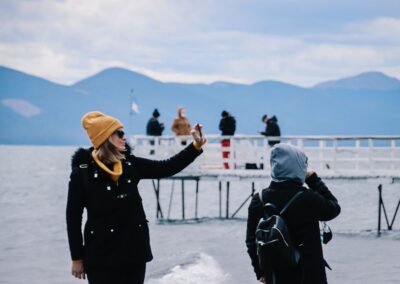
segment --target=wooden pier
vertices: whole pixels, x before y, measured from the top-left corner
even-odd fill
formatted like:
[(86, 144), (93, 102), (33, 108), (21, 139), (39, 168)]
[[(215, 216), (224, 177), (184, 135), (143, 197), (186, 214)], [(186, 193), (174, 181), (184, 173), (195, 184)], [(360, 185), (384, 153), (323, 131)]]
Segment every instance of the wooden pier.
[[(158, 221), (182, 221), (199, 220), (198, 213), (199, 185), (202, 180), (212, 180), (217, 182), (219, 213), (215, 218), (234, 218), (257, 190), (255, 185), (256, 181), (264, 181), (270, 179), (269, 155), (271, 149), (267, 141), (278, 139), (273, 137), (241, 135), (229, 136), (207, 135), (208, 142), (204, 147), (204, 153), (186, 169), (177, 175), (166, 179), (181, 183), (181, 219), (170, 219), (169, 214), (165, 215), (160, 202), (160, 193), (162, 189), (162, 180), (153, 180), (153, 187), (155, 192), (157, 205), (156, 214)], [(364, 179), (387, 178), (391, 179), (395, 182), (400, 180), (400, 136), (285, 136), (278, 138), (282, 143), (287, 143), (302, 148), (309, 158), (309, 166), (325, 179)], [(152, 159), (165, 159), (180, 151), (183, 147), (180, 139), (190, 139), (190, 137), (180, 137), (164, 136), (160, 137), (138, 136), (132, 136), (131, 141), (135, 155)], [(230, 198), (230, 188), (232, 183), (244, 180), (249, 181), (248, 194), (239, 207), (231, 211)], [(194, 216), (189, 218), (186, 214), (185, 185), (189, 181), (195, 181), (195, 211)], [(230, 139), (230, 147), (223, 147), (220, 142), (223, 139)], [(221, 152), (230, 152), (229, 157), (223, 156)], [(379, 202), (379, 213), (383, 204)], [(172, 208), (170, 203), (168, 211)], [(225, 168), (228, 163), (229, 169)]]

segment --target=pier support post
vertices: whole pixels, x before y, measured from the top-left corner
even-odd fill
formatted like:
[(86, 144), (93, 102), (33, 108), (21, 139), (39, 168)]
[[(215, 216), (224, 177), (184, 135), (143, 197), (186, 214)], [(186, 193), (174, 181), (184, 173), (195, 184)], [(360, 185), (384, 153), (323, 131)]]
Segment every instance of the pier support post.
[(255, 184), (256, 183), (252, 182), (251, 193), (243, 202), (238, 208), (232, 215), (231, 218), (234, 218), (235, 216), (239, 211), (246, 203), (249, 199), (253, 197), (255, 190)]
[(381, 212), (382, 196), (382, 186), (381, 183), (378, 187), (379, 196), (378, 197), (378, 221), (377, 236), (380, 237), (381, 233)]
[(392, 228), (397, 212), (400, 205), (400, 200), (398, 204), (394, 215), (391, 223), (389, 223), (389, 221), (385, 207), (382, 196), (382, 185), (381, 183), (378, 187), (379, 195), (379, 199), (378, 218), (378, 225), (377, 236), (379, 237), (381, 234), (381, 211), (383, 208), (383, 211), (385, 218), (387, 226), (387, 230), (392, 230)]
[(199, 185), (199, 179), (196, 179), (196, 188), (195, 203), (195, 219), (198, 219), (198, 201)]
[(162, 220), (164, 218), (163, 215), (160, 203), (160, 199), (159, 195), (160, 191), (160, 181), (158, 178), (157, 183), (157, 185), (156, 185), (154, 180), (152, 180), (153, 187), (156, 195), (156, 208), (157, 206), (156, 214), (156, 218), (159, 219), (159, 216)]
[(230, 183), (231, 182), (227, 181), (226, 186), (226, 219), (229, 219), (229, 199), (230, 187)]
[(223, 182), (219, 181), (219, 218), (222, 218), (222, 183)]
[(182, 200), (182, 218), (184, 221), (185, 217), (185, 202), (184, 187), (184, 179), (181, 180), (181, 184)]

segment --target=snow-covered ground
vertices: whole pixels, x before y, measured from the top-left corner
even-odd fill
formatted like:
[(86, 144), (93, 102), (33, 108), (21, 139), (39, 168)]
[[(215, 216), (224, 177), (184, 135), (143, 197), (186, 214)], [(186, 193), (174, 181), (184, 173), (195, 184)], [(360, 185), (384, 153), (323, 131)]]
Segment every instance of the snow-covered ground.
[[(0, 146), (1, 163), (0, 212), (0, 283), (14, 284), (19, 283), (85, 283), (81, 280), (76, 280), (69, 274), (70, 262), (66, 236), (65, 209), (70, 158), (75, 148), (66, 147)], [(246, 205), (238, 214), (238, 219), (232, 220), (209, 219), (198, 223), (176, 224), (158, 223), (155, 218), (155, 198), (151, 181), (142, 181), (139, 185), (144, 204), (150, 223), (152, 246), (155, 259), (148, 264), (146, 280), (148, 284), (213, 283), (258, 283), (254, 277), (244, 242), (245, 232)], [(335, 233), (334, 238), (324, 249), (326, 258), (334, 271), (327, 271), (329, 283), (400, 283), (400, 222), (397, 218), (394, 224), (394, 232), (384, 232), (381, 238), (376, 238), (378, 199), (377, 185), (383, 183), (383, 196), (390, 220), (400, 197), (400, 183), (392, 184), (389, 179), (372, 180), (327, 180), (326, 182), (338, 199), (342, 207), (342, 215), (329, 223)], [(218, 215), (218, 184), (213, 181), (202, 181), (200, 185), (199, 204), (199, 217), (214, 217)], [(172, 181), (162, 181), (161, 203), (165, 215), (168, 211), (168, 205), (171, 199), (173, 205), (170, 210), (170, 218), (181, 218), (180, 189), (177, 182), (173, 187)], [(236, 182), (231, 185), (231, 214), (250, 192), (250, 182)], [(194, 213), (194, 183), (188, 182), (186, 186), (186, 217), (192, 217)], [(256, 182), (257, 189), (268, 185), (268, 180)]]

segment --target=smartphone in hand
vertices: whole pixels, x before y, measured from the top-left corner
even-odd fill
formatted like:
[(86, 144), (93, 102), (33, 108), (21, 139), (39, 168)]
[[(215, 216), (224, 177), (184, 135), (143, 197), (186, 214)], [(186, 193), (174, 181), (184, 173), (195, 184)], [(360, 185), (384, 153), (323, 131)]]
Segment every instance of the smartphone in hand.
[(198, 131), (201, 139), (203, 137), (200, 125), (198, 122), (195, 126), (195, 127)]

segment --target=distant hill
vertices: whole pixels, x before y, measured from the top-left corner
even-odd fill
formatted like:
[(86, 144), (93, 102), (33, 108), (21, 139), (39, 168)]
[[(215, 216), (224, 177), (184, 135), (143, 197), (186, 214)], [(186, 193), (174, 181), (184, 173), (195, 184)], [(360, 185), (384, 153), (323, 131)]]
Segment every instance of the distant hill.
[[(98, 110), (116, 116), (123, 122), (128, 133), (144, 134), (146, 123), (155, 107), (162, 113), (160, 118), (166, 125), (165, 134), (171, 134), (170, 125), (176, 113), (176, 109), (182, 105), (186, 107), (188, 117), (192, 124), (199, 121), (203, 124), (206, 133), (219, 133), (218, 126), (222, 109), (230, 112), (237, 118), (237, 133), (254, 134), (265, 128), (260, 119), (264, 113), (277, 116), (284, 135), (316, 134), (327, 135), (399, 134), (400, 116), (398, 109), (400, 102), (400, 81), (377, 72), (370, 72), (347, 78), (321, 83), (309, 89), (281, 82), (267, 80), (248, 85), (225, 82), (206, 84), (164, 83), (136, 72), (121, 68), (109, 68), (69, 86), (54, 83), (47, 80), (5, 67), (0, 68), (0, 144), (67, 144), (72, 145), (89, 143), (79, 121), (83, 114), (92, 110)], [(132, 96), (139, 107), (139, 113), (130, 115), (130, 107)]]
[(400, 80), (393, 77), (389, 77), (381, 72), (367, 72), (352, 77), (331, 81), (321, 83), (314, 86), (314, 89), (323, 90), (344, 90), (369, 91), (400, 91)]

